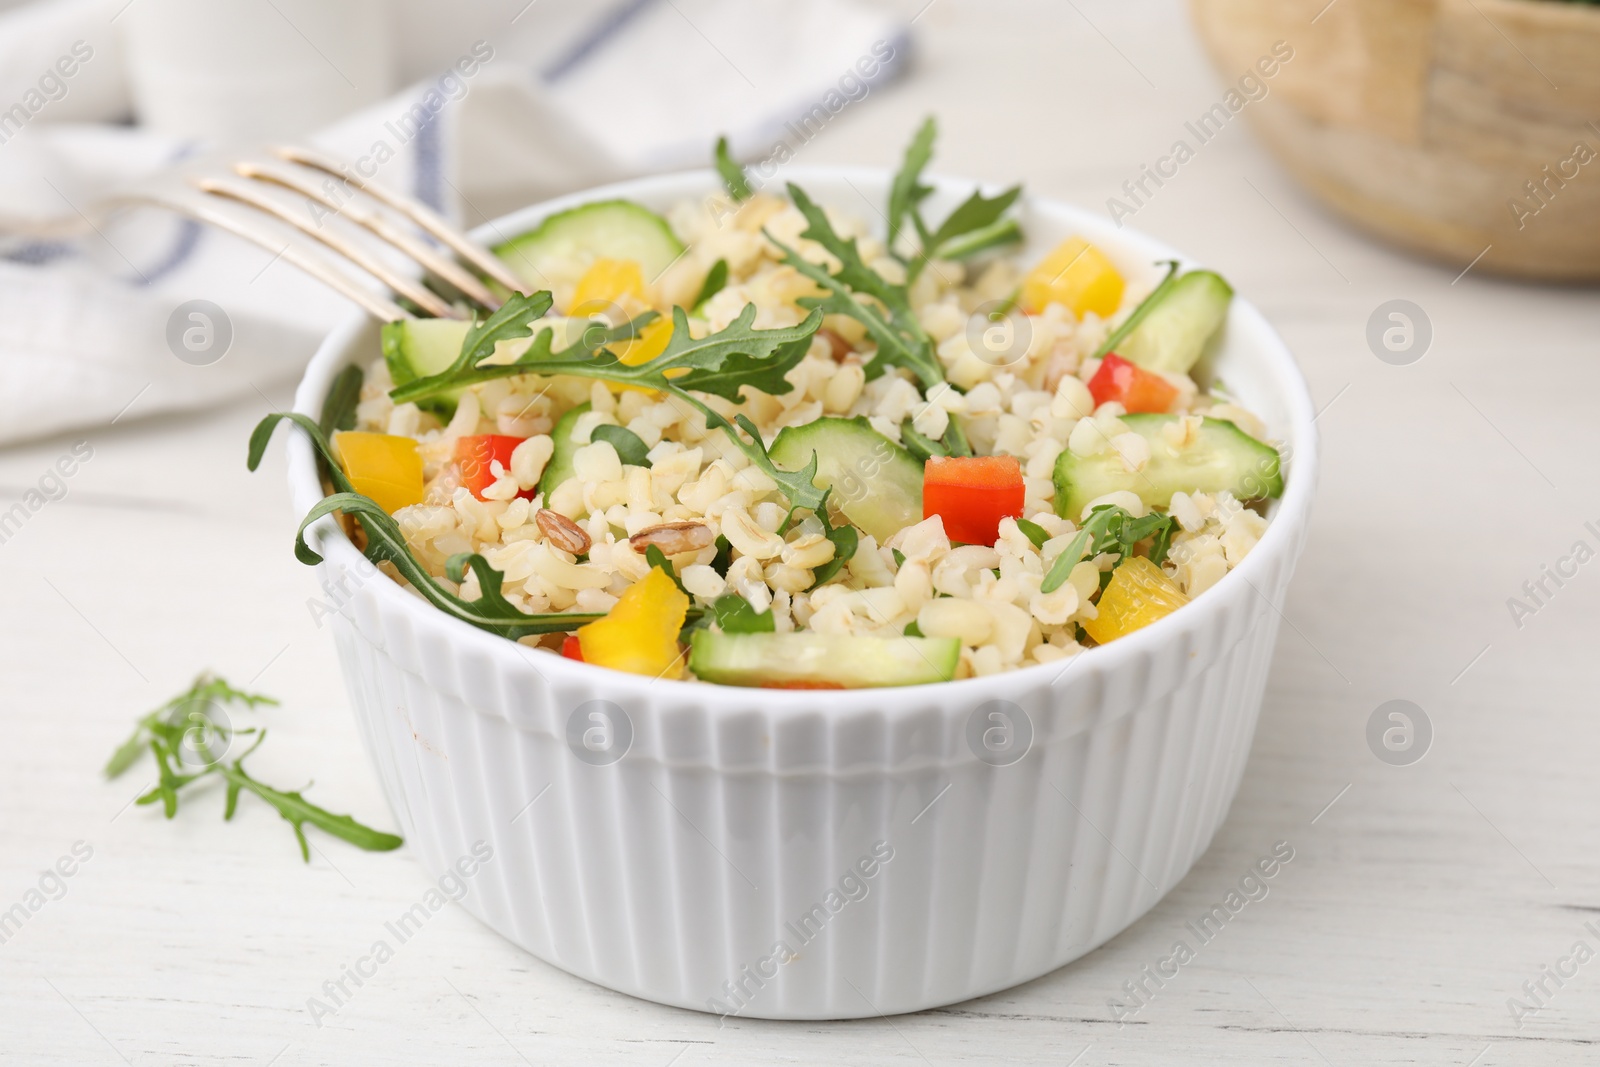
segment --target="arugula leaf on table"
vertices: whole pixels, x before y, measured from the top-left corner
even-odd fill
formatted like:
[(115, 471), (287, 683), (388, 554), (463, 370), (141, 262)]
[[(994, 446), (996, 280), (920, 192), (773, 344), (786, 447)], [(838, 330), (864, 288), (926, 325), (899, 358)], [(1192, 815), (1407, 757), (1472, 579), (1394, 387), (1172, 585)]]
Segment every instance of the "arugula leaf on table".
[[(250, 709), (263, 705), (278, 705), (278, 700), (268, 696), (233, 689), (226, 680), (201, 673), (190, 688), (141, 718), (129, 738), (115, 750), (102, 771), (109, 780), (118, 777), (143, 753), (151, 736), (159, 731), (162, 737), (176, 741), (189, 727), (205, 725), (197, 720), (191, 721), (192, 715), (212, 703), (222, 704), (239, 703)], [(177, 734), (170, 733), (176, 727)]]
[[(292, 826), (304, 860), (309, 861), (310, 851), (303, 827), (309, 824), (370, 852), (397, 849), (403, 842), (401, 837), (365, 826), (348, 815), (337, 815), (305, 799), (299, 791), (280, 791), (247, 773), (242, 762), (264, 742), (267, 731), (254, 728), (237, 729), (214, 712), (229, 704), (243, 704), (247, 709), (278, 703), (272, 698), (233, 689), (225, 680), (202, 673), (187, 690), (140, 720), (132, 736), (113, 753), (104, 770), (109, 779), (124, 773), (147, 748), (157, 764), (158, 783), (137, 798), (139, 806), (161, 802), (166, 819), (176, 816), (181, 790), (212, 775), (220, 775), (226, 783), (224, 820), (232, 820), (241, 791), (249, 791), (273, 807)], [(234, 737), (255, 734), (255, 742), (237, 758), (225, 762), (226, 749)], [(183, 765), (199, 769), (180, 772)]]
[(742, 166), (732, 158), (726, 136), (718, 139), (714, 155), (715, 166), (731, 198), (737, 203), (748, 199), (754, 194)]

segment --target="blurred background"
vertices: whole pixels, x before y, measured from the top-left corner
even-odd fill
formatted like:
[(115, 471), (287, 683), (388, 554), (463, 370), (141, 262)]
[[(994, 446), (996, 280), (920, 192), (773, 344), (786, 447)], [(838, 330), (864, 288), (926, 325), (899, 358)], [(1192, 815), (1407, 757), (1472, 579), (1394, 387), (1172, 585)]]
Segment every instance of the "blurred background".
[[(1508, 1017), (1506, 1001), (1581, 937), (1600, 900), (1593, 848), (1597, 579), (1584, 567), (1528, 615), (1509, 607), (1579, 540), (1600, 546), (1596, 340), (1600, 332), (1600, 7), (1557, 0), (638, 0), (605, 4), (534, 0), (38, 0), (0, 12), (0, 442), (0, 505), (18, 500), (79, 440), (94, 450), (61, 495), (0, 541), (0, 709), (12, 738), (0, 780), (0, 874), (21, 889), (34, 867), (86, 834), (100, 851), (58, 914), (3, 950), (1, 1035), (30, 1015), (30, 1062), (87, 1062), (85, 1055), (269, 1062), (386, 1062), (474, 1053), (508, 1063), (518, 1045), (559, 1062), (778, 1062), (794, 1050), (812, 1062), (1118, 1062), (1452, 1063), (1586, 1063), (1600, 1006), (1600, 972), (1584, 971), (1531, 1019)], [(942, 123), (935, 169), (1073, 202), (1161, 239), (1225, 275), (1282, 333), (1310, 381), (1325, 445), (1315, 526), (1289, 600), (1251, 763), (1228, 822), (1188, 880), (1133, 929), (1070, 968), (976, 1004), (885, 1023), (730, 1028), (614, 995), (551, 971), (452, 912), (336, 1028), (312, 1030), (301, 1001), (336, 965), (333, 932), (376, 921), (414, 899), (424, 874), (397, 858), (340, 852), (339, 866), (283, 864), (270, 812), (232, 827), (119, 813), (127, 798), (97, 779), (98, 755), (203, 665), (285, 699), (263, 777), (315, 774), (324, 804), (377, 818), (383, 806), (351, 730), (331, 645), (308, 606), (320, 591), (289, 551), (294, 528), (276, 447), (264, 473), (243, 470), (249, 427), (288, 397), (322, 334), (350, 308), (265, 251), (158, 212), (101, 220), (91, 205), (116, 189), (210, 154), (292, 138), (339, 154), (470, 224), (548, 196), (647, 171), (705, 165), (721, 132), (744, 159), (894, 166), (915, 125), (931, 113)], [(1110, 1020), (1107, 1000), (1277, 839), (1291, 840), (1299, 857), (1265, 902), (1126, 1028)], [(1433, 746), (1406, 767), (1384, 762), (1364, 734), (1375, 708), (1401, 698), (1430, 717)], [(205, 364), (177, 358), (166, 331), (177, 308), (201, 299), (223, 310), (232, 340)], [(143, 982), (164, 1007), (159, 1027), (128, 989)]]

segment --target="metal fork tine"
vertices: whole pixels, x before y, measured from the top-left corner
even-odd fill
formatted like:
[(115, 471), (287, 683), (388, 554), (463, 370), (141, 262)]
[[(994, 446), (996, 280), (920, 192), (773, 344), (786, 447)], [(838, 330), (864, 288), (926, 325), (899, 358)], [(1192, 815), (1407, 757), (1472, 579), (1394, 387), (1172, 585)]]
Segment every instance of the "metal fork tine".
[(417, 262), (424, 268), (453, 285), (469, 298), (493, 311), (501, 307), (501, 301), (474, 275), (404, 228), (394, 225), (384, 213), (357, 199), (347, 199), (342, 205), (326, 191), (315, 186), (307, 174), (286, 166), (269, 166), (246, 161), (235, 164), (234, 170), (243, 177), (277, 185), (292, 190), (329, 209), (329, 214), (340, 215), (365, 228)]
[(341, 235), (320, 229), (294, 211), (261, 193), (246, 182), (235, 183), (208, 178), (196, 178), (193, 184), (205, 193), (235, 200), (271, 215), (329, 247), (377, 278), (391, 289), (411, 300), (435, 317), (463, 319), (463, 313), (414, 280), (392, 270), (359, 244), (345, 240)]
[(282, 146), (273, 150), (280, 158), (320, 171), (349, 184), (404, 215), (495, 281), (512, 291), (530, 294), (533, 288), (490, 252), (472, 240), (419, 201), (395, 192), (382, 184), (364, 180), (332, 158), (310, 150), (292, 146)]
[(324, 260), (289, 244), (279, 245), (279, 238), (267, 231), (256, 228), (206, 204), (203, 198), (169, 198), (146, 194), (124, 194), (105, 201), (107, 206), (150, 206), (175, 211), (232, 234), (273, 252), (276, 257), (299, 269), (360, 306), (381, 321), (390, 322), (414, 318), (412, 312), (368, 289)]

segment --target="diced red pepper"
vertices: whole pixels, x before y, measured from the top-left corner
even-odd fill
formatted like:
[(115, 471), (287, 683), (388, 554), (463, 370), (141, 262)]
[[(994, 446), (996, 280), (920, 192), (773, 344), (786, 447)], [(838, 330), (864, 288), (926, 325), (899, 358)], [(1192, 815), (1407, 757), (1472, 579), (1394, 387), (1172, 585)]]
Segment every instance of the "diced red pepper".
[(1158, 374), (1148, 371), (1122, 358), (1113, 352), (1105, 356), (1098, 370), (1087, 384), (1096, 406), (1113, 401), (1121, 403), (1128, 413), (1165, 413), (1178, 395), (1178, 390)]
[[(479, 500), (485, 499), (483, 492), (497, 480), (492, 469), (494, 460), (509, 471), (512, 451), (525, 439), (515, 436), (496, 434), (484, 434), (458, 437), (455, 450), (455, 459), (460, 468), (462, 484)], [(517, 495), (531, 500), (535, 493), (532, 489), (520, 491)]]
[(561, 646), (561, 656), (581, 662), (585, 662), (582, 654), (580, 641), (575, 633), (566, 635)]
[(998, 527), (1002, 518), (1022, 516), (1025, 492), (1022, 470), (1018, 458), (1007, 455), (982, 457), (931, 457), (925, 467), (923, 502), (924, 517), (941, 516), (947, 536), (952, 540), (972, 544), (993, 545), (999, 536)]

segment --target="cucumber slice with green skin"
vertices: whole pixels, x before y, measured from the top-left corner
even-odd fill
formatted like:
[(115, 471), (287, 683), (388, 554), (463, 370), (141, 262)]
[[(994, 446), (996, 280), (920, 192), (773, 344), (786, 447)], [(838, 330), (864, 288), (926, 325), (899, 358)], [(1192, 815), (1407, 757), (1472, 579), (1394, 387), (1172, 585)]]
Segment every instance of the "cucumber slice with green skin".
[(815, 486), (832, 490), (829, 499), (853, 523), (881, 543), (896, 532), (923, 519), (923, 465), (909, 451), (875, 431), (864, 417), (853, 418), (826, 417), (798, 427), (788, 427), (779, 432), (768, 452), (775, 464), (787, 470), (802, 470), (815, 452), (819, 466), (814, 481)]
[(622, 259), (638, 261), (647, 282), (655, 280), (685, 249), (663, 217), (631, 201), (618, 199), (582, 205), (550, 216), (536, 230), (495, 247), (494, 252), (518, 275), (535, 288), (550, 288), (543, 273), (548, 262), (582, 257)]
[(1166, 283), (1152, 296), (1148, 310), (1135, 311), (1138, 320), (1124, 336), (1113, 335), (1102, 348), (1147, 369), (1186, 374), (1199, 359), (1209, 342), (1226, 320), (1233, 293), (1231, 286), (1221, 276), (1209, 271), (1192, 271)]
[(1247, 435), (1232, 422), (1205, 417), (1196, 440), (1176, 453), (1161, 434), (1162, 428), (1180, 417), (1161, 414), (1131, 414), (1120, 417), (1129, 430), (1143, 436), (1150, 444), (1150, 461), (1142, 472), (1128, 472), (1119, 454), (1109, 449), (1091, 457), (1080, 457), (1068, 450), (1061, 452), (1054, 471), (1056, 513), (1074, 522), (1080, 521), (1084, 507), (1093, 500), (1111, 492), (1126, 491), (1136, 494), (1147, 507), (1167, 508), (1174, 493), (1231, 491), (1239, 500), (1280, 497), (1284, 487), (1278, 450)]
[[(451, 366), (458, 357), (470, 324), (459, 319), (415, 318), (383, 324), (381, 335), (381, 350), (395, 386), (403, 386), (416, 379), (439, 373)], [(439, 413), (448, 418), (453, 412), (464, 387), (435, 395), (419, 402), (419, 406)]]
[(961, 647), (958, 638), (886, 637), (808, 632), (730, 634), (701, 629), (692, 634), (689, 666), (696, 676), (705, 681), (737, 686), (838, 685), (848, 688), (862, 688), (926, 684), (951, 680), (959, 664)]
[(576, 423), (581, 416), (590, 410), (591, 405), (586, 402), (569, 410), (558, 419), (551, 432), (553, 450), (539, 481), (538, 488), (547, 506), (552, 492), (562, 483), (573, 475), (573, 454), (583, 445), (573, 439)]

